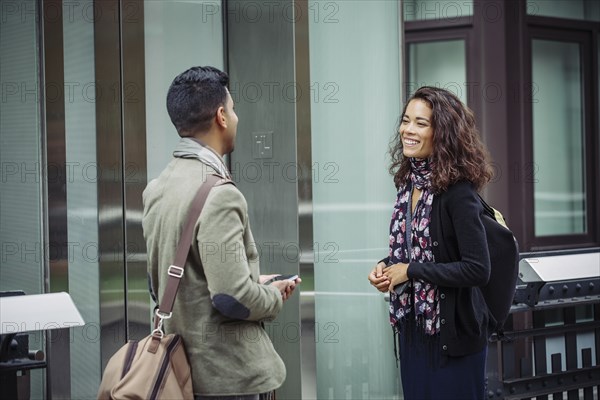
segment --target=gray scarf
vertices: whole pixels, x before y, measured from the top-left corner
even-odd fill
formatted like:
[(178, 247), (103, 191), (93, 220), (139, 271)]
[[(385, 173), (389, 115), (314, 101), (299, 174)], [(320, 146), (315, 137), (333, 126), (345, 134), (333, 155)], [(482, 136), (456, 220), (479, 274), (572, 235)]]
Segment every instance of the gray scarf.
[(207, 165), (213, 168), (223, 177), (228, 179), (232, 179), (231, 175), (222, 157), (218, 153), (208, 146), (195, 139), (185, 137), (180, 139), (173, 153), (174, 157), (190, 159), (190, 158), (194, 158)]

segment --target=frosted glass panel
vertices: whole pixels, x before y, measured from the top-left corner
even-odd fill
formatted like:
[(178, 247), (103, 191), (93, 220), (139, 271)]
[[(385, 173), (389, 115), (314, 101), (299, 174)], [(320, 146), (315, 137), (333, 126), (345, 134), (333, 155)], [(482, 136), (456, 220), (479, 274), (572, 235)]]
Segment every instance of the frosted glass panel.
[(527, 0), (527, 14), (531, 15), (584, 20), (600, 21), (600, 2), (597, 0)]
[[(70, 356), (71, 368), (71, 395), (73, 399), (95, 398), (101, 373), (100, 342), (95, 336), (100, 329), (99, 274), (97, 251), (98, 235), (98, 215), (96, 165), (96, 103), (90, 99), (96, 99), (95, 86), (88, 83), (95, 81), (94, 48), (94, 26), (83, 13), (64, 13), (63, 19), (64, 61), (64, 81), (69, 83), (74, 89), (65, 96), (65, 138), (66, 164), (69, 168), (69, 175), (66, 181), (67, 199), (67, 223), (68, 241), (72, 246), (68, 261), (69, 292), (86, 323), (84, 327), (72, 328), (72, 336)], [(82, 0), (78, 5), (84, 9), (93, 7), (93, 0)]]
[[(336, 23), (326, 23), (322, 20), (309, 19), (310, 69), (311, 87), (324, 89), (319, 95), (311, 98), (312, 165), (320, 171), (319, 179), (313, 180), (313, 240), (321, 251), (315, 253), (315, 299), (316, 345), (317, 399), (400, 399), (398, 371), (395, 365), (392, 330), (388, 322), (388, 305), (383, 296), (369, 285), (367, 275), (376, 262), (387, 255), (389, 224), (395, 197), (395, 191), (392, 178), (387, 172), (387, 149), (400, 113), (400, 87), (398, 1), (336, 1)], [(309, 1), (309, 9), (323, 8), (323, 2)]]
[(473, 0), (463, 0), (459, 1), (453, 0), (407, 0), (403, 2), (403, 12), (405, 21), (443, 19), (448, 19), (452, 20), (461, 17), (473, 16)]
[(220, 0), (196, 0), (166, 1), (144, 0), (146, 113), (148, 181), (157, 177), (172, 157), (172, 152), (179, 139), (178, 135), (169, 118), (166, 108), (166, 95), (170, 84), (175, 76), (192, 66), (210, 65), (223, 70), (223, 61), (222, 6)]
[(467, 90), (465, 40), (450, 40), (448, 41), (440, 41), (408, 44), (408, 74), (409, 80), (405, 83), (406, 89), (406, 95), (408, 96), (422, 86), (432, 86), (444, 88), (452, 92), (460, 98), (463, 103), (467, 104)]
[[(27, 294), (38, 294), (43, 292), (43, 282), (44, 250), (45, 246), (43, 241), (41, 188), (44, 177), (42, 173), (40, 109), (39, 73), (38, 32), (36, 21), (37, 2), (27, 1), (12, 1), (0, 4), (0, 84), (1, 89), (0, 110), (0, 255), (0, 291), (22, 290)], [(41, 398), (44, 392), (43, 369), (31, 370), (31, 399)], [(29, 349), (43, 349), (43, 334), (29, 334)]]
[(30, 17), (22, 19), (20, 13), (11, 13), (9, 8), (1, 7), (0, 42), (0, 79), (2, 91), (0, 105), (0, 164), (1, 168), (0, 191), (0, 237), (2, 248), (2, 258), (0, 262), (0, 290), (22, 290), (29, 294), (37, 294), (42, 292), (42, 279), (43, 253), (41, 225), (41, 149), (39, 80), (37, 30), (35, 18), (36, 4), (27, 1), (23, 1), (14, 7), (25, 7), (33, 13)]
[(535, 236), (541, 236), (584, 233), (586, 228), (585, 179), (583, 137), (583, 120), (580, 54), (579, 44), (534, 39), (532, 45), (532, 77), (536, 91), (533, 95), (533, 132), (534, 162), (530, 176), (534, 184)]

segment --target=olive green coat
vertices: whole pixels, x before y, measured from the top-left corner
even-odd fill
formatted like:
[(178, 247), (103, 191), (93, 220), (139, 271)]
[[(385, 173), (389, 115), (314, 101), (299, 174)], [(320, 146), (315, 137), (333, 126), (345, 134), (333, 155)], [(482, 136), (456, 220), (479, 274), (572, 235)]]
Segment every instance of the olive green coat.
[[(195, 236), (173, 309), (173, 317), (165, 322), (166, 333), (179, 333), (183, 338), (192, 369), (194, 393), (198, 395), (227, 395), (264, 393), (280, 387), (286, 376), (285, 367), (262, 326), (260, 321), (274, 319), (282, 307), (282, 297), (276, 287), (259, 284), (259, 256), (250, 228), (246, 200), (232, 183), (212, 188), (195, 228)], [(217, 174), (213, 168), (195, 159), (174, 158), (156, 180), (150, 182), (144, 191), (143, 230), (147, 245), (148, 267), (153, 290), (161, 299), (166, 283), (167, 269), (174, 260), (176, 247), (191, 203), (198, 189), (209, 174)]]

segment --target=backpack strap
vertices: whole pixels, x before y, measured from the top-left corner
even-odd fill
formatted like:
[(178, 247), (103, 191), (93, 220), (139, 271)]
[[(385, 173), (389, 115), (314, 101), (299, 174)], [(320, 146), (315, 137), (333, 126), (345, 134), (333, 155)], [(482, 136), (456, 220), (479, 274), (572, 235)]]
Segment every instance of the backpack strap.
[(209, 175), (206, 180), (201, 186), (192, 202), (187, 218), (187, 221), (182, 232), (176, 252), (174, 263), (168, 269), (168, 279), (163, 296), (156, 311), (155, 326), (155, 332), (162, 332), (162, 321), (172, 316), (172, 310), (179, 285), (184, 273), (184, 270), (187, 258), (192, 242), (194, 228), (204, 206), (210, 191), (214, 186), (218, 186), (229, 183), (234, 183), (230, 180), (216, 175)]
[(484, 209), (484, 211), (487, 215), (495, 220), (503, 226), (508, 229), (509, 229), (505, 220), (501, 212), (496, 209), (492, 207), (483, 199), (479, 193), (477, 193), (479, 199)]

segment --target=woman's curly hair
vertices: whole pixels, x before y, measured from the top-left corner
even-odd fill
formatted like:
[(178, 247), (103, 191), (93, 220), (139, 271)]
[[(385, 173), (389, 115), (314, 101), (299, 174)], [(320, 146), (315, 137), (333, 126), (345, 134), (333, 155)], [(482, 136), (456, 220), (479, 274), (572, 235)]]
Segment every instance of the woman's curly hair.
[[(430, 160), (433, 167), (431, 177), (432, 189), (437, 193), (445, 191), (452, 184), (461, 180), (469, 180), (479, 192), (492, 178), (493, 171), (489, 163), (489, 155), (479, 137), (473, 112), (466, 106), (452, 93), (444, 89), (425, 86), (420, 88), (409, 98), (404, 107), (400, 120), (404, 117), (408, 105), (412, 100), (419, 99), (427, 103), (432, 110), (433, 150)], [(388, 171), (394, 176), (394, 182), (397, 188), (408, 179), (410, 168), (409, 158), (403, 156), (403, 146), (401, 136), (398, 129), (390, 145), (391, 164)]]

